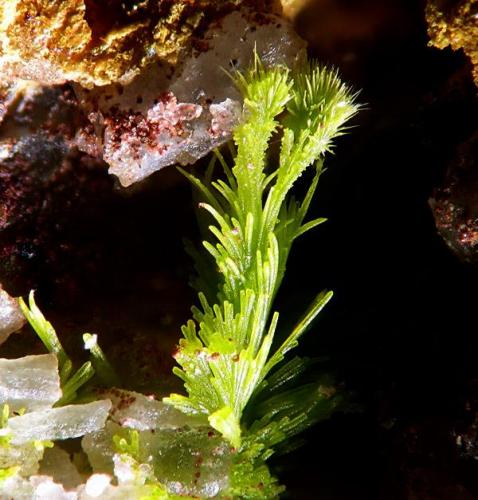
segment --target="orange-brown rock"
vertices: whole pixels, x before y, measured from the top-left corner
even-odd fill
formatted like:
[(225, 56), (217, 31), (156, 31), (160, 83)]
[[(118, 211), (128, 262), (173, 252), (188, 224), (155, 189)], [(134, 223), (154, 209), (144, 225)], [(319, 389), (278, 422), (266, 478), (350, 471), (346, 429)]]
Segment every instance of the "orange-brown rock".
[(428, 32), (431, 39), (431, 44), (439, 48), (444, 48), (450, 46), (454, 50), (463, 49), (474, 65), (474, 76), (475, 82), (478, 86), (478, 0), (461, 0), (455, 1), (433, 0), (429, 0), (426, 11), (426, 15), (428, 23)]
[(144, 66), (156, 60), (175, 65), (182, 54), (192, 45), (210, 23), (241, 4), (247, 4), (257, 9), (272, 9), (272, 2), (252, 0), (82, 0), (3, 0), (0, 4), (0, 74), (5, 78), (18, 78), (31, 79), (47, 84), (56, 84), (74, 80), (86, 87), (114, 83), (128, 83)]

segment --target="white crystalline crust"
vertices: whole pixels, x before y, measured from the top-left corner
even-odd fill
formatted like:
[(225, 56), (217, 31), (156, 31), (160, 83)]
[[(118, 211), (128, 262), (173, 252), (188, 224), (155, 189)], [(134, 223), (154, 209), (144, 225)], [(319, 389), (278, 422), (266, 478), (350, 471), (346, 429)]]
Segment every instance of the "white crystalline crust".
[(82, 447), (88, 458), (89, 463), (95, 472), (104, 473), (112, 475), (114, 470), (113, 457), (116, 451), (114, 448), (113, 437), (121, 431), (121, 427), (108, 420), (105, 426), (101, 431), (85, 435), (82, 439)]
[(137, 500), (148, 498), (147, 494), (148, 492), (147, 488), (141, 485), (131, 484), (124, 484), (116, 486), (111, 484), (112, 477), (101, 474), (93, 474), (85, 484), (72, 491), (67, 490), (60, 484), (53, 481), (51, 477), (42, 475), (33, 476), (27, 480), (17, 476), (8, 479), (0, 484), (0, 498), (11, 500), (91, 500), (97, 499), (106, 500)]
[[(148, 497), (151, 490), (147, 483), (149, 479), (157, 481), (172, 493), (180, 495), (190, 495), (200, 498), (213, 498), (228, 486), (232, 457), (231, 447), (200, 418), (188, 417), (161, 402), (135, 392), (112, 389), (101, 393), (101, 400), (90, 403), (35, 410), (8, 419), (6, 428), (1, 433), (10, 437), (7, 447), (0, 444), (0, 470), (21, 465), (18, 472), (0, 483), (0, 498), (45, 500), (136, 499)], [(94, 474), (85, 482), (69, 455), (57, 445), (52, 449), (44, 449), (40, 442), (68, 439), (83, 435), (82, 445)], [(114, 436), (131, 439), (130, 431), (138, 433), (138, 454), (133, 457), (119, 452)], [(57, 373), (56, 363), (51, 362), (52, 355), (30, 357), (14, 360), (17, 365), (50, 364), (48, 371)]]
[(118, 455), (113, 439), (114, 435), (128, 437), (125, 427), (138, 430), (140, 457), (143, 478), (154, 472), (157, 479), (173, 493), (208, 498), (216, 495), (228, 485), (231, 462), (231, 453), (229, 445), (206, 425), (203, 419), (188, 417), (163, 403), (134, 392), (114, 390), (102, 394), (113, 401), (111, 412), (111, 418), (101, 430), (83, 437), (82, 446), (94, 471), (115, 476), (119, 482), (138, 481), (138, 471), (122, 455)]
[(108, 500), (127, 500), (125, 499), (137, 500), (144, 499), (150, 497), (147, 493), (147, 488), (140, 484), (120, 484), (116, 486), (111, 484), (112, 477), (104, 474), (93, 474), (88, 480), (84, 486), (78, 489), (78, 500), (91, 500), (95, 499)]
[[(10, 297), (8, 293), (2, 289), (0, 284), (0, 344), (7, 340), (10, 335), (20, 329), (25, 324), (25, 320), (16, 299)], [(0, 108), (0, 124), (2, 117), (2, 111)]]
[[(139, 439), (140, 461), (143, 467), (150, 468), (160, 483), (167, 487), (171, 493), (208, 498), (213, 497), (228, 486), (232, 455), (228, 444), (208, 427), (187, 428), (181, 429), (154, 429), (147, 431), (139, 431)], [(137, 477), (138, 473), (122, 456), (117, 454), (113, 441), (113, 435), (125, 435), (120, 426), (109, 421), (103, 430), (83, 437), (82, 446), (94, 471), (113, 475), (125, 483)], [(148, 476), (148, 471), (144, 470), (143, 475)]]
[(86, 483), (84, 490), (84, 493), (94, 498), (98, 498), (100, 495), (104, 494), (107, 489), (110, 485), (111, 481), (111, 476), (104, 474), (96, 474), (91, 476)]
[(272, 15), (257, 23), (246, 12), (233, 12), (224, 18), (219, 25), (209, 31), (204, 38), (209, 47), (206, 51), (192, 55), (168, 78), (168, 70), (155, 65), (145, 70), (126, 87), (106, 86), (87, 92), (77, 85), (76, 92), (94, 127), (94, 132), (82, 130), (76, 135), (78, 147), (88, 153), (100, 155), (110, 166), (110, 172), (118, 177), (123, 186), (128, 186), (143, 179), (163, 167), (174, 164), (192, 164), (231, 137), (232, 129), (240, 121), (242, 112), (242, 100), (229, 74), (225, 71), (244, 70), (250, 65), (255, 48), (266, 65), (284, 64), (293, 67), (303, 58), (305, 45), (287, 21)]
[(139, 430), (164, 429), (175, 429), (183, 427), (187, 425), (192, 426), (203, 425), (208, 422), (202, 418), (188, 416), (173, 407), (155, 399), (136, 392), (117, 389), (113, 389), (101, 392), (101, 397), (112, 401), (112, 407), (110, 411), (111, 421), (124, 427)]
[(53, 482), (50, 477), (42, 476), (33, 476), (29, 479), (25, 479), (19, 476), (13, 476), (0, 483), (0, 498), (6, 498), (14, 500), (30, 500), (34, 499), (43, 500), (75, 500), (78, 498), (76, 493), (66, 493), (62, 486)]
[(10, 418), (7, 425), (12, 432), (11, 444), (22, 444), (34, 440), (62, 440), (81, 436), (101, 429), (105, 423), (111, 406), (111, 402), (107, 400), (102, 400), (86, 404), (78, 405), (70, 405), (63, 407), (49, 409), (27, 413), (21, 416)]
[[(112, 405), (108, 399), (82, 405), (71, 405), (59, 408), (51, 408), (62, 396), (58, 368), (58, 361), (54, 354), (46, 354), (10, 360), (0, 358), (0, 412), (8, 408), (8, 414), (23, 413), (8, 419), (0, 430), (0, 471), (11, 470), (17, 471), (13, 476), (4, 481), (0, 481), (0, 498), (46, 498), (77, 498), (76, 493), (65, 493), (63, 487), (73, 487), (81, 483), (82, 479), (66, 452), (58, 448), (44, 450), (47, 441), (74, 438), (103, 428)], [(35, 476), (38, 472), (51, 476), (64, 485), (55, 484), (49, 477), (41, 479)], [(22, 479), (31, 476), (30, 481)]]
[(40, 410), (50, 408), (61, 396), (60, 381), (58, 373), (58, 362), (56, 356), (52, 354), (29, 356), (18, 359), (0, 359), (0, 407), (4, 404), (8, 404), (11, 412), (23, 409), (27, 411)]

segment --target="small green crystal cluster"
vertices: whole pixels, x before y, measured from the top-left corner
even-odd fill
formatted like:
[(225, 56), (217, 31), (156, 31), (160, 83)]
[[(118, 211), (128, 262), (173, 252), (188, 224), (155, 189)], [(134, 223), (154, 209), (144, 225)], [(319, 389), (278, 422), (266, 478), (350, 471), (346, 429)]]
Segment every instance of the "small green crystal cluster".
[[(286, 362), (285, 355), (297, 345), (299, 339), (332, 296), (331, 292), (320, 292), (303, 317), (279, 347), (271, 352), (279, 318), (278, 311), (273, 312), (274, 299), (282, 281), (290, 249), (295, 239), (323, 222), (322, 218), (304, 222), (321, 173), (324, 154), (331, 150), (333, 139), (343, 133), (345, 124), (358, 110), (354, 97), (334, 71), (310, 63), (293, 73), (281, 66), (266, 70), (256, 58), (254, 67), (245, 75), (237, 74), (237, 81), (244, 97), (246, 120), (234, 131), (233, 163), (230, 167), (219, 151), (216, 156), (224, 172), (224, 179), (212, 179), (213, 160), (203, 180), (183, 171), (202, 196), (200, 219), (207, 256), (197, 250), (192, 252), (196, 258), (198, 275), (195, 287), (198, 291), (200, 307), (193, 307), (193, 318), (183, 328), (183, 337), (175, 357), (181, 368), (175, 368), (175, 373), (184, 380), (187, 396), (174, 394), (164, 400), (187, 414), (207, 416), (210, 425), (221, 433), (238, 452), (238, 464), (243, 455), (249, 457), (242, 466), (246, 472), (238, 473), (242, 487), (244, 481), (252, 485), (257, 472), (276, 447), (331, 412), (340, 399), (320, 383), (296, 387), (293, 381), (306, 369), (307, 361), (296, 358)], [(303, 200), (297, 201), (289, 194), (295, 182), (310, 165), (315, 169), (315, 176)], [(277, 166), (268, 161), (269, 144), (273, 137), (282, 138)], [(249, 414), (246, 422), (243, 417), (244, 411)], [(265, 481), (256, 481), (264, 487)]]
[[(284, 67), (264, 68), (256, 56), (255, 64), (247, 73), (234, 76), (244, 97), (244, 121), (235, 130), (229, 156), (218, 151), (202, 179), (182, 171), (193, 183), (200, 199), (198, 214), (206, 252), (191, 248), (198, 272), (194, 285), (199, 294), (199, 305), (192, 310), (193, 317), (183, 328), (183, 336), (175, 357), (179, 365), (173, 370), (184, 382), (186, 394), (173, 394), (161, 402), (140, 394), (117, 389), (120, 381), (92, 335), (85, 334), (84, 343), (92, 358), (74, 371), (73, 363), (66, 354), (51, 324), (46, 321), (31, 296), (29, 308), (21, 301), (23, 312), (51, 354), (1, 361), (8, 376), (0, 385), (0, 405), (4, 406), (0, 424), (0, 496), (23, 490), (24, 495), (37, 494), (39, 489), (80, 499), (99, 498), (276, 498), (283, 490), (265, 463), (273, 453), (294, 448), (297, 434), (312, 424), (330, 415), (343, 399), (325, 378), (306, 383), (299, 382), (313, 360), (287, 356), (331, 297), (331, 292), (320, 292), (295, 327), (279, 342), (275, 339), (280, 317), (273, 304), (285, 272), (287, 260), (293, 241), (325, 219), (305, 220), (321, 174), (324, 155), (331, 150), (333, 139), (342, 134), (346, 122), (358, 111), (354, 96), (333, 71), (310, 63), (294, 71)], [(62, 455), (61, 440), (82, 436), (80, 456), (73, 465), (66, 459), (71, 474), (78, 476), (68, 491), (44, 464), (46, 457), (51, 464)], [(295, 182), (309, 166), (315, 173), (305, 196), (298, 201), (290, 193)], [(269, 155), (271, 141), (280, 143), (279, 155)], [(222, 173), (214, 177), (214, 168), (219, 162)], [(42, 480), (30, 478), (38, 472)], [(81, 460), (89, 465), (77, 468)]]

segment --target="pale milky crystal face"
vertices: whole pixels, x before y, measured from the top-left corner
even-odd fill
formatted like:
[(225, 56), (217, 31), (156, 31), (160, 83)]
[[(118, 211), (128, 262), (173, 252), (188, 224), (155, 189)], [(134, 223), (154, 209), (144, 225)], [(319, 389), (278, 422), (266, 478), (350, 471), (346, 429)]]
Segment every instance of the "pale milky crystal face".
[(219, 435), (207, 427), (191, 429), (184, 429), (180, 431), (167, 430), (153, 433), (143, 433), (142, 442), (146, 450), (150, 450), (149, 454), (157, 476), (161, 483), (165, 485), (170, 492), (180, 495), (188, 495), (209, 498), (213, 497), (228, 486), (230, 469), (232, 464), (232, 455), (230, 447)]
[[(0, 345), (9, 337), (9, 335), (15, 332), (21, 328), (25, 322), (25, 320), (18, 304), (17, 300), (9, 296), (9, 294), (0, 287)], [(2, 154), (0, 148), (0, 162)]]
[(27, 411), (39, 410), (49, 408), (61, 397), (60, 381), (58, 373), (58, 364), (56, 356), (51, 354), (28, 356), (18, 359), (9, 360), (0, 358), (0, 405), (8, 404), (11, 412), (23, 409)]
[(32, 482), (35, 488), (34, 498), (44, 500), (76, 500), (77, 496), (76, 492), (66, 492), (62, 485), (53, 482), (50, 478), (40, 476), (37, 478), (32, 478), (31, 482)]
[(125, 427), (138, 430), (163, 429), (176, 429), (187, 425), (192, 426), (204, 425), (205, 420), (201, 418), (190, 417), (179, 411), (173, 407), (155, 399), (136, 392), (117, 389), (112, 389), (101, 393), (101, 397), (111, 400), (112, 404), (111, 415), (111, 421)]
[(111, 476), (104, 474), (95, 474), (90, 477), (86, 483), (84, 491), (86, 495), (96, 498), (100, 497), (105, 491), (111, 482)]
[[(16, 126), (11, 130), (1, 130), (8, 146), (13, 137), (22, 139), (13, 151), (0, 147), (0, 156), (10, 157), (14, 152), (27, 154), (33, 158), (57, 151), (64, 157), (72, 146), (105, 161), (124, 187), (142, 180), (163, 167), (176, 164), (187, 165), (192, 164), (229, 139), (233, 129), (242, 118), (242, 100), (228, 72), (245, 69), (250, 65), (255, 48), (266, 65), (285, 64), (292, 67), (304, 57), (305, 44), (295, 33), (288, 21), (274, 15), (262, 15), (258, 21), (249, 11), (236, 11), (224, 17), (205, 33), (201, 50), (184, 56), (176, 67), (155, 63), (143, 68), (125, 85), (114, 84), (98, 86), (87, 90), (75, 82), (74, 87), (80, 108), (74, 116), (79, 117), (84, 111), (84, 120), (74, 124), (73, 138), (48, 135), (39, 131), (49, 110), (37, 117), (33, 129)], [(30, 82), (0, 88), (0, 123), (7, 110), (16, 101), (12, 96), (20, 97), (17, 114), (22, 115), (22, 103), (46, 102), (46, 95), (55, 93), (55, 89)], [(56, 109), (54, 102), (48, 109)]]
[(0, 483), (0, 498), (4, 499), (15, 500), (76, 500), (79, 498), (76, 491), (66, 491), (62, 485), (54, 482), (50, 477), (41, 475), (32, 476), (28, 480), (16, 475)]
[(63, 407), (43, 410), (8, 419), (8, 426), (13, 433), (12, 444), (20, 444), (34, 440), (62, 440), (81, 436), (101, 429), (104, 425), (109, 411), (111, 407), (111, 402), (107, 400), (103, 400), (81, 405), (70, 405)]
[(113, 474), (114, 468), (113, 461), (113, 457), (116, 452), (113, 440), (113, 435), (120, 433), (121, 429), (120, 426), (108, 420), (105, 425), (101, 430), (87, 434), (83, 437), (81, 442), (83, 450), (88, 457), (89, 463), (95, 472), (102, 473)]
[[(174, 494), (197, 496), (201, 498), (213, 497), (228, 486), (232, 459), (232, 453), (229, 445), (215, 432), (209, 427), (160, 428), (163, 424), (160, 418), (155, 429), (139, 431), (139, 440), (140, 462), (153, 469), (156, 479)], [(113, 443), (113, 435), (125, 435), (120, 426), (108, 420), (104, 430), (84, 436), (82, 446), (88, 457), (90, 463), (95, 471), (106, 473), (120, 477), (122, 482), (128, 482), (138, 472), (118, 455)]]

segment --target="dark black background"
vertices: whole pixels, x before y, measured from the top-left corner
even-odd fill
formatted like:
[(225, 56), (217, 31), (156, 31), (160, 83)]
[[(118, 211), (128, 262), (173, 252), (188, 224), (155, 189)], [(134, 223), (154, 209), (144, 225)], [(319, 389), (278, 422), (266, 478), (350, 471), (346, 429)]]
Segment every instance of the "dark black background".
[[(423, 2), (315, 2), (299, 16), (298, 27), (311, 40), (311, 52), (320, 59), (339, 66), (346, 78), (361, 90), (359, 100), (367, 105), (353, 123), (358, 127), (337, 142), (336, 155), (327, 161), (328, 172), (323, 176), (312, 212), (328, 217), (330, 221), (298, 242), (293, 254), (282, 300), (293, 309), (319, 288), (332, 288), (336, 294), (315, 328), (304, 341), (303, 353), (318, 352), (331, 356), (331, 364), (361, 407), (357, 413), (338, 416), (308, 432), (308, 445), (290, 457), (290, 498), (365, 499), (439, 499), (474, 498), (478, 493), (478, 470), (474, 459), (458, 453), (455, 434), (471, 422), (477, 393), (476, 270), (455, 258), (437, 234), (428, 201), (435, 187), (442, 183), (447, 163), (456, 153), (456, 146), (477, 127), (477, 104), (468, 61), (463, 54), (428, 47)], [(347, 24), (360, 24), (362, 36), (347, 36)], [(324, 42), (321, 35), (324, 25), (335, 41)]]

